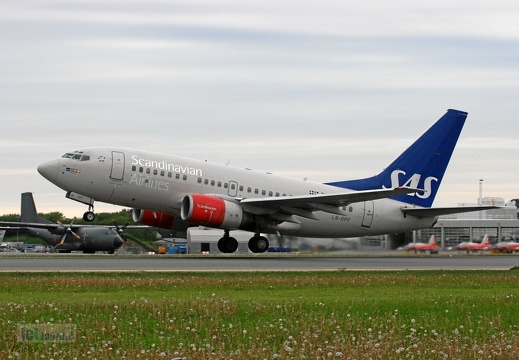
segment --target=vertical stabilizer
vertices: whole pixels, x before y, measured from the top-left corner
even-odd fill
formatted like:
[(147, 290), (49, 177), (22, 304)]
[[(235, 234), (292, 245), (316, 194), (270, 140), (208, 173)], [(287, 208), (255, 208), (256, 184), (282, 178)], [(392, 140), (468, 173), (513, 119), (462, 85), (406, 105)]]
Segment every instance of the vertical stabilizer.
[(32, 192), (21, 193), (21, 207), (20, 220), (21, 222), (36, 223), (53, 223), (43, 218), (38, 216), (37, 213), (33, 196)]
[(330, 185), (355, 190), (367, 190), (384, 188), (407, 187), (423, 189), (423, 192), (398, 196), (392, 199), (424, 207), (431, 207), (466, 119), (467, 113), (462, 111), (449, 109), (445, 115), (440, 119), (393, 162), (379, 174), (369, 178), (328, 183)]

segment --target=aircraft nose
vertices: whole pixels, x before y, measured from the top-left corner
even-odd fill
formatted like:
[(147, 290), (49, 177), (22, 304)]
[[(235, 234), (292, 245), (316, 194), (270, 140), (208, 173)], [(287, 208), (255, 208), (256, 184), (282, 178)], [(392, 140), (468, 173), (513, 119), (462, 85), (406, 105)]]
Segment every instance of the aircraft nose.
[(36, 170), (45, 178), (51, 182), (55, 183), (59, 166), (59, 165), (60, 164), (55, 161), (49, 161), (39, 165)]
[(114, 239), (114, 246), (116, 249), (122, 246), (124, 242), (122, 238), (120, 236), (116, 236)]

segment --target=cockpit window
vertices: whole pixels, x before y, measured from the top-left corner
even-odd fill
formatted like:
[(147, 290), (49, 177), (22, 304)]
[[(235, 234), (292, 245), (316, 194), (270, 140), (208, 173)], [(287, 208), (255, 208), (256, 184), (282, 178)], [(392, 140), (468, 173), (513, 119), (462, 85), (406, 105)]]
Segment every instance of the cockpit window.
[(62, 157), (62, 158), (71, 159), (78, 161), (89, 161), (90, 159), (91, 158), (87, 155), (84, 155), (82, 151), (76, 151), (72, 153), (65, 153)]

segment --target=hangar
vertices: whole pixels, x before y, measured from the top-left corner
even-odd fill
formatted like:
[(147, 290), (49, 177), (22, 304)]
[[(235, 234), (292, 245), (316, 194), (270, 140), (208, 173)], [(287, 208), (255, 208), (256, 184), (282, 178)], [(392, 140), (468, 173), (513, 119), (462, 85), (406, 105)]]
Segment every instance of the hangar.
[[(427, 242), (432, 235), (436, 235), (436, 240), (440, 248), (444, 250), (457, 245), (462, 242), (471, 241), (478, 242), (482, 240), (485, 235), (489, 236), (491, 244), (495, 244), (500, 241), (519, 241), (519, 228), (518, 209), (514, 204), (506, 205), (502, 198), (482, 198), (481, 205), (493, 205), (502, 206), (502, 208), (490, 210), (450, 215), (440, 217), (434, 227), (415, 231), (409, 234), (387, 235), (386, 240), (387, 248), (392, 249), (396, 248), (395, 244), (406, 244), (412, 242)], [(473, 206), (478, 204), (459, 204), (459, 206)]]

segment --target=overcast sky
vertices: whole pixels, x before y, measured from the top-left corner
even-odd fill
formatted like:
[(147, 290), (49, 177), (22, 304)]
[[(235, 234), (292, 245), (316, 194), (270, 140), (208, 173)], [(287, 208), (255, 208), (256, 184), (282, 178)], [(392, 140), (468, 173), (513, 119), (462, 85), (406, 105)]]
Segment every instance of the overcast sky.
[[(372, 176), (384, 168), (451, 107), (470, 112), (434, 206), (454, 206), (462, 202), (477, 203), (480, 179), (484, 179), (483, 195), (511, 199), (519, 197), (519, 27), (519, 3), (515, 1), (332, 1), (185, 1), (165, 0), (5, 1), (0, 1), (0, 110), (2, 139), (0, 143), (0, 214), (19, 213), (20, 192), (33, 191), (38, 211), (61, 211), (68, 216), (81, 216), (87, 206), (66, 199), (64, 192), (37, 174), (36, 165), (78, 148), (109, 145), (145, 149), (212, 161), (321, 182)], [(95, 211), (117, 211), (121, 208), (98, 204)]]

